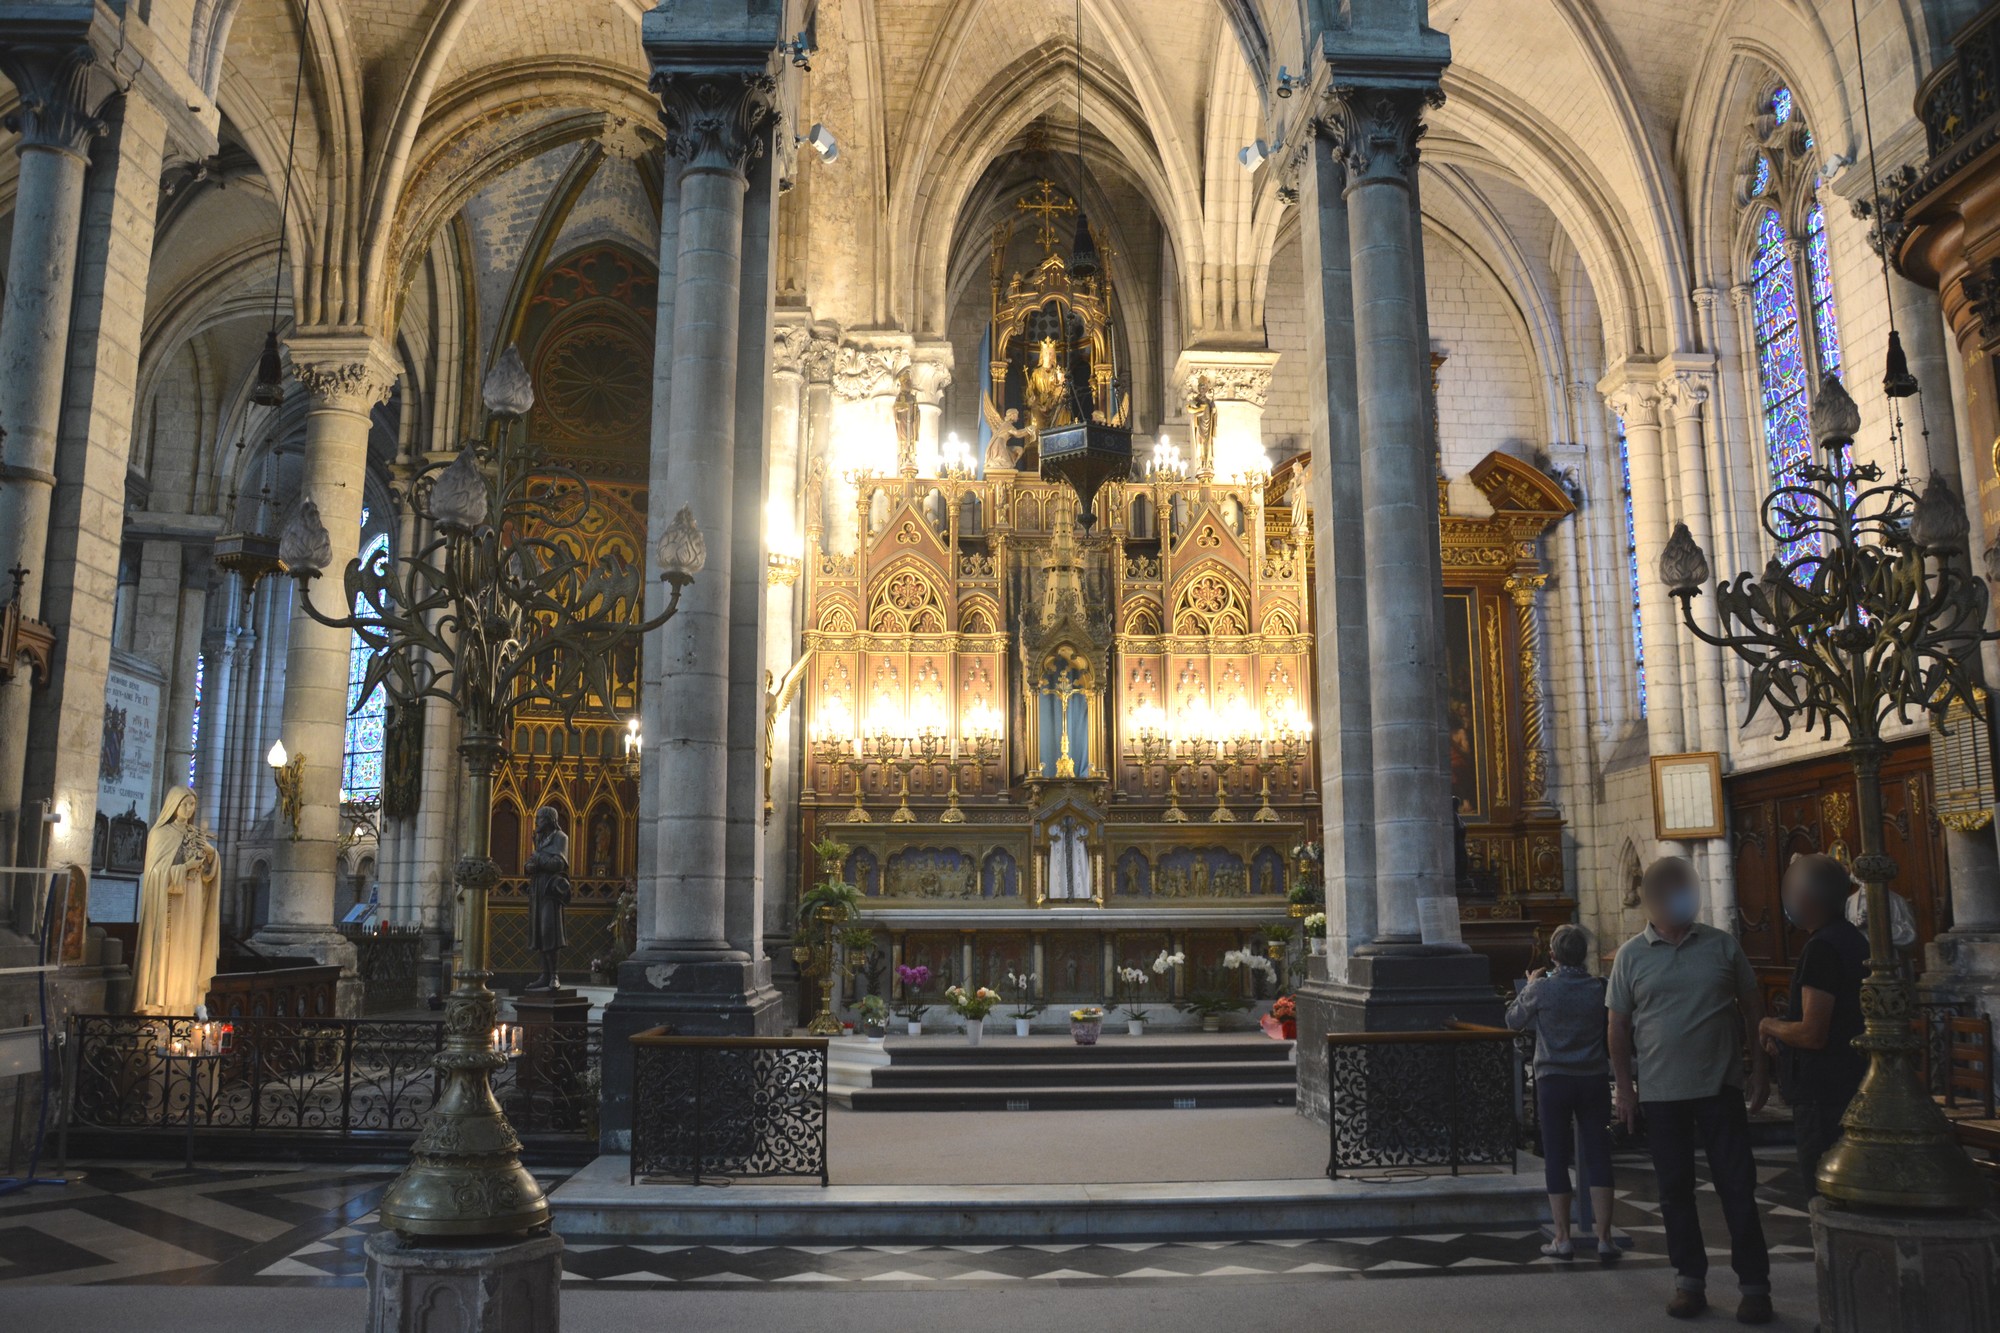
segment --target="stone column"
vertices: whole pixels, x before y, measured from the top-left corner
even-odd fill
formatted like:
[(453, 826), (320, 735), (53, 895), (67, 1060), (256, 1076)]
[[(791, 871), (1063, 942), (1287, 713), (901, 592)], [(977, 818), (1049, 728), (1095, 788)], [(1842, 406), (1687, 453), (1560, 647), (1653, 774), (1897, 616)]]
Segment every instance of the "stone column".
[[(1377, 906), (1376, 952), (1424, 943), (1419, 916), (1439, 903), (1456, 934), (1456, 899), (1452, 870), (1453, 825), (1448, 770), (1441, 761), (1438, 733), (1444, 724), (1442, 640), (1439, 630), (1442, 587), (1436, 480), (1428, 406), (1429, 348), (1422, 335), (1416, 249), (1409, 197), (1423, 110), (1437, 95), (1435, 82), (1346, 88), (1332, 100), (1345, 156), (1354, 310), (1362, 504), (1366, 533)], [(1464, 948), (1430, 931), (1439, 947)]]
[[(280, 737), (290, 755), (303, 760), (301, 811), (296, 832), (280, 811), (273, 823), (274, 856), (269, 919), (253, 940), (262, 951), (341, 965), (340, 1013), (351, 1016), (361, 1012), (354, 946), (334, 927), (340, 824), (339, 798), (346, 731), (351, 634), (322, 625), (298, 608), (290, 618), (285, 656)], [(343, 604), (343, 572), (358, 552), (372, 408), (384, 403), (401, 372), (389, 347), (366, 334), (317, 332), (295, 334), (288, 342), (293, 372), (309, 396), (300, 497), (315, 502), (332, 545), (326, 574), (303, 592), (325, 616), (345, 616), (351, 609)]]
[[(99, 114), (113, 91), (79, 26), (72, 40), (0, 43), (0, 67), (20, 95), (15, 127), (19, 134), (13, 234), (0, 319), (0, 419), (7, 433), (0, 451), (0, 570), (22, 566), (29, 572), (20, 592), (23, 615), (42, 620), (51, 504), (57, 481), (58, 438), (89, 150), (106, 128)], [(24, 828), (39, 812), (24, 811), (24, 803), (46, 793), (29, 794), (24, 788), (32, 683), (25, 668), (0, 687), (0, 851), (20, 864), (39, 854), (39, 827)], [(79, 824), (85, 864), (95, 811), (94, 791), (86, 810), (66, 812), (74, 827)], [(11, 904), (0, 894), (0, 939), (11, 930)], [(116, 543), (121, 526), (113, 518), (110, 536)], [(109, 605), (98, 611), (109, 631)]]
[(684, 1033), (745, 1034), (776, 1029), (778, 999), (752, 950), (761, 936), (763, 649), (760, 639), (764, 599), (762, 384), (751, 387), (757, 418), (749, 423), (742, 376), (770, 374), (771, 217), (750, 218), (745, 199), (754, 192), (760, 216), (772, 212), (770, 173), (751, 169), (770, 146), (777, 113), (771, 61), (780, 18), (738, 0), (704, 6), (697, 15), (658, 9), (646, 13), (642, 30), (667, 131), (649, 510), (656, 536), (684, 505), (703, 529), (708, 563), (682, 596), (677, 617), (647, 639), (643, 677), (648, 756), (642, 780), (637, 952), (620, 967), (618, 994), (606, 1011), (605, 1096), (600, 1138), (607, 1151), (623, 1151), (631, 1139), (629, 1034), (665, 1022)]
[[(235, 653), (231, 645), (233, 630), (218, 627), (206, 630), (200, 643), (204, 668), (201, 730), (196, 751), (196, 790), (203, 819), (217, 838), (225, 837), (222, 812), (225, 757), (224, 738), (228, 731), (227, 711), (234, 696)], [(220, 593), (225, 598), (232, 598), (234, 578), (224, 578)]]
[(806, 549), (801, 480), (806, 429), (806, 361), (813, 338), (804, 322), (786, 321), (775, 334), (769, 433), (769, 496), (765, 511), (766, 538), (770, 553), (766, 606), (765, 673), (772, 689), (766, 755), (764, 839), (767, 877), (763, 932), (765, 946), (779, 976), (792, 971), (788, 953), (798, 879), (790, 817), (796, 806), (798, 753), (791, 740), (800, 706), (796, 696), (779, 716), (779, 693), (798, 655), (797, 595)]
[(1679, 641), (1683, 633), (1672, 600), (1657, 575), (1658, 559), (1669, 535), (1662, 433), (1657, 414), (1661, 398), (1656, 385), (1626, 378), (1620, 369), (1599, 384), (1609, 407), (1624, 420), (1633, 507), (1633, 533), (1640, 584), (1640, 617), (1646, 686), (1649, 753), (1674, 754), (1684, 749)]
[[(1681, 372), (1664, 379), (1660, 383), (1662, 409), (1673, 425), (1682, 519), (1705, 553), (1720, 550), (1710, 514), (1704, 407), (1710, 397), (1712, 376), (1697, 372)], [(1684, 740), (1690, 748), (1729, 751), (1730, 725), (1724, 707), (1720, 650), (1677, 630), (1674, 642), (1690, 646), (1694, 664), (1692, 690), (1684, 690)], [(1696, 621), (1711, 633), (1718, 631), (1714, 596), (1695, 599)], [(1641, 564), (1641, 580), (1653, 571)]]
[(205, 661), (204, 632), (208, 586), (212, 569), (208, 548), (189, 546), (182, 550), (182, 580), (179, 599), (178, 631), (170, 665), (170, 694), (166, 717), (165, 762), (158, 795), (173, 785), (188, 785), (196, 741), (193, 732), (197, 708), (196, 685), (197, 666)]
[(916, 453), (920, 475), (937, 476), (941, 462), (941, 421), (943, 396), (953, 381), (953, 348), (948, 342), (924, 342), (915, 346), (908, 372), (910, 383), (918, 405), (918, 434)]

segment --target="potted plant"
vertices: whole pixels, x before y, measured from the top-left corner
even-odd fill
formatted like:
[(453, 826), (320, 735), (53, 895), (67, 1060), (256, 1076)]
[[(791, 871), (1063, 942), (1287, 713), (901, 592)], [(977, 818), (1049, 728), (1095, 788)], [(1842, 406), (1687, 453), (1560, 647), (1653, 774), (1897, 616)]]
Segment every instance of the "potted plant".
[(1011, 1012), (1017, 1037), (1026, 1037), (1030, 1035), (1032, 1019), (1038, 1011), (1037, 1006), (1030, 1004), (1038, 978), (1036, 973), (1026, 972), (1018, 974), (1009, 971), (1007, 978), (1009, 986), (1015, 990), (1018, 998)]
[(998, 992), (986, 987), (979, 987), (970, 991), (961, 986), (951, 986), (945, 992), (945, 998), (953, 1010), (966, 1020), (965, 1030), (968, 1045), (978, 1046), (982, 1035), (984, 1020), (1003, 998)]
[(886, 1036), (889, 1014), (887, 1002), (880, 995), (870, 994), (863, 997), (858, 1003), (859, 1029), (862, 1035), (872, 1042), (882, 1042)]
[(1267, 1034), (1276, 1039), (1295, 1040), (1297, 1035), (1296, 1012), (1296, 1001), (1292, 995), (1282, 995), (1275, 1000), (1268, 1016), (1262, 1020), (1262, 1025)]
[(1144, 988), (1155, 978), (1163, 977), (1186, 960), (1183, 953), (1170, 954), (1163, 949), (1148, 969), (1133, 967), (1119, 968), (1117, 976), (1125, 985), (1125, 997), (1121, 1004), (1127, 1016), (1128, 1035), (1142, 1036), (1150, 1013), (1142, 1004)]
[(897, 978), (904, 991), (902, 1010), (907, 1026), (908, 1036), (921, 1036), (922, 1028), (921, 1021), (925, 1005), (922, 999), (922, 992), (931, 979), (931, 970), (927, 965), (898, 965)]
[[(801, 896), (798, 918), (801, 926), (817, 920), (844, 921), (857, 914), (861, 903), (861, 893), (855, 886), (837, 878), (830, 877), (815, 884)], [(820, 915), (823, 908), (831, 915)]]
[(1263, 932), (1266, 943), (1266, 954), (1275, 963), (1283, 962), (1290, 945), (1297, 935), (1292, 926), (1281, 924), (1266, 927)]
[(1105, 1012), (1100, 1006), (1086, 1006), (1070, 1011), (1070, 1031), (1076, 1044), (1086, 1046), (1095, 1045), (1101, 1032)]
[(1194, 992), (1175, 1006), (1184, 1012), (1200, 1017), (1203, 1032), (1216, 1032), (1220, 1030), (1221, 1017), (1225, 1014), (1241, 1010), (1247, 1007), (1247, 1002), (1239, 996), (1227, 994), (1219, 990), (1203, 989)]
[(1326, 949), (1327, 918), (1325, 912), (1312, 912), (1304, 918), (1302, 924), (1308, 938), (1311, 954), (1315, 956), (1325, 955)]
[(1301, 918), (1324, 905), (1323, 847), (1319, 842), (1304, 842), (1293, 847), (1290, 852), (1294, 868), (1293, 881), (1287, 893), (1290, 915)]

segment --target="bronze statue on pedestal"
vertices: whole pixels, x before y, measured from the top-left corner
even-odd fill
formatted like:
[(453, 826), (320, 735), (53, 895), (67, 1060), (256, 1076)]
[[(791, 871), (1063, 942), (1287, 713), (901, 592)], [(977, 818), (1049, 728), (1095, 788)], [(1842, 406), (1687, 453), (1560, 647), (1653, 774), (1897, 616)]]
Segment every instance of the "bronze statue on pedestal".
[(558, 812), (551, 806), (542, 806), (536, 816), (534, 847), (524, 867), (528, 874), (529, 924), (529, 947), (540, 955), (544, 966), (540, 977), (524, 989), (533, 990), (553, 990), (559, 986), (557, 971), (559, 953), (565, 943), (564, 912), (572, 893), (567, 836), (560, 826)]

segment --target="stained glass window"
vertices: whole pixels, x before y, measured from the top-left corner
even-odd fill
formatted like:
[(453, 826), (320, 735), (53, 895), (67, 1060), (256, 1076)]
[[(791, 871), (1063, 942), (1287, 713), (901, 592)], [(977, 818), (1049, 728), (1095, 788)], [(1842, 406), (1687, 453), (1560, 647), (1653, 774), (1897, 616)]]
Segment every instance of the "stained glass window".
[[(386, 702), (384, 692), (379, 684), (363, 702), (361, 693), (372, 649), (357, 634), (351, 639), (348, 705), (342, 784), (342, 801), (379, 799), (382, 783)], [(366, 563), (387, 552), (387, 534), (379, 534), (364, 546), (361, 558)], [(359, 617), (367, 612), (365, 600), (357, 594), (353, 614)]]
[(1769, 158), (1760, 154), (1757, 159), (1754, 179), (1750, 194), (1752, 198), (1760, 196), (1768, 189), (1771, 177), (1771, 166)]
[(194, 789), (199, 745), (205, 676), (205, 657), (196, 654), (193, 687), (194, 705), (189, 744), (188, 787)]
[(1838, 373), (1842, 366), (1841, 346), (1832, 287), (1830, 254), (1823, 207), (1815, 202), (1807, 216), (1806, 235), (1806, 265), (1818, 366), (1820, 373)]
[[(1797, 283), (1785, 228), (1777, 209), (1766, 207), (1757, 223), (1751, 280), (1753, 329), (1762, 390), (1762, 414), (1770, 470), (1774, 482), (1791, 479), (1809, 456), (1809, 379), (1801, 327)], [(1778, 557), (1787, 562), (1807, 552), (1800, 542), (1783, 542)]]
[(1788, 88), (1780, 86), (1772, 95), (1772, 109), (1779, 124), (1787, 123), (1791, 118), (1794, 108), (1793, 98)]
[(1631, 631), (1636, 668), (1639, 711), (1642, 716), (1646, 714), (1647, 696), (1643, 632), (1639, 609), (1640, 587), (1630, 470), (1629, 448), (1623, 418), (1617, 417), (1617, 439), (1624, 513), (1630, 596)]

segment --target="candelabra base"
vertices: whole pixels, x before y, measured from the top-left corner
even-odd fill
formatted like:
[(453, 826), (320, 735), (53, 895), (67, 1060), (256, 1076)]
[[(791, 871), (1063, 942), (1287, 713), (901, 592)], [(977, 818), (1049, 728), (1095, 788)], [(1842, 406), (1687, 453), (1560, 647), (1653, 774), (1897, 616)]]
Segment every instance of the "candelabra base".
[(939, 815), (939, 822), (945, 824), (955, 824), (964, 823), (966, 818), (962, 808), (956, 805), (952, 805)]
[(1991, 1212), (1951, 1215), (1929, 1215), (1848, 1208), (1820, 1196), (1811, 1205), (1821, 1329), (1828, 1333), (1970, 1333), (2000, 1326), (2000, 1218)]
[(1211, 814), (1209, 822), (1214, 823), (1230, 823), (1237, 822), (1237, 816), (1224, 804), (1219, 804)]
[(388, 1230), (369, 1236), (365, 1244), (369, 1293), (367, 1333), (415, 1333), (436, 1327), (439, 1310), (456, 1310), (462, 1320), (451, 1326), (471, 1329), (533, 1329), (543, 1333), (558, 1333), (563, 1241), (549, 1234), (509, 1244), (428, 1246), (413, 1243)]
[(852, 807), (847, 813), (844, 822), (851, 823), (872, 823), (872, 818), (866, 809), (860, 806)]
[(1169, 807), (1162, 816), (1163, 821), (1175, 823), (1187, 822), (1190, 816), (1177, 805)]
[(917, 817), (913, 809), (906, 804), (899, 806), (890, 818), (890, 823), (904, 824), (917, 822)]

